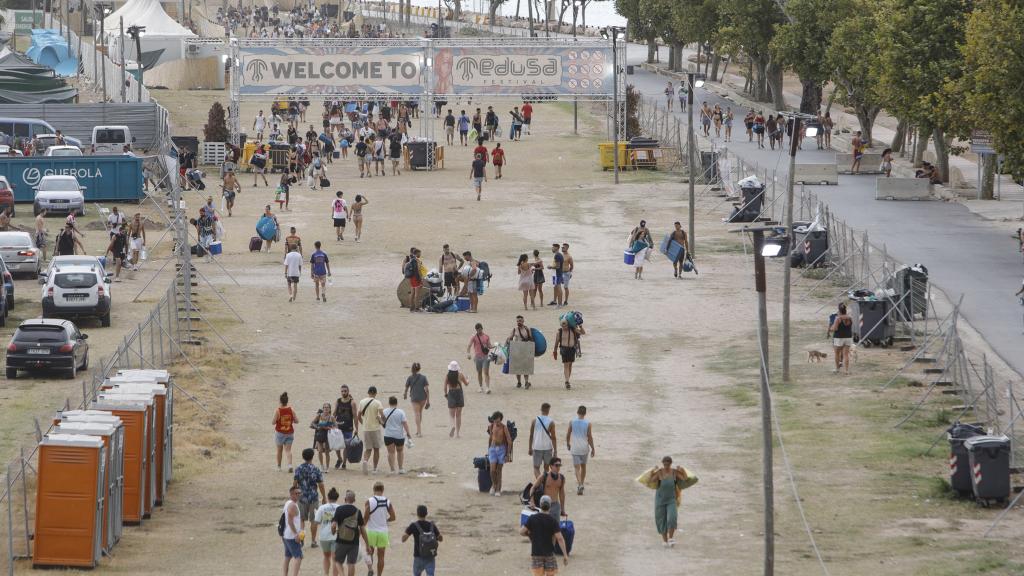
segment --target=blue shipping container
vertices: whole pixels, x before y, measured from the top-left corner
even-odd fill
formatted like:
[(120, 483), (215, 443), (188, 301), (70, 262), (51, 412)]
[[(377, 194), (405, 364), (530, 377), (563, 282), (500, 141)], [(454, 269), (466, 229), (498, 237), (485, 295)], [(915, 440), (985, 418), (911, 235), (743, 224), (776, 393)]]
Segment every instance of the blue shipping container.
[(45, 157), (7, 158), (0, 160), (0, 172), (14, 188), (15, 202), (33, 202), (35, 194), (34, 188), (44, 175), (66, 175), (75, 176), (81, 186), (85, 187), (84, 195), (86, 201), (140, 201), (144, 198), (142, 170), (142, 158), (127, 156), (83, 156), (79, 157)]

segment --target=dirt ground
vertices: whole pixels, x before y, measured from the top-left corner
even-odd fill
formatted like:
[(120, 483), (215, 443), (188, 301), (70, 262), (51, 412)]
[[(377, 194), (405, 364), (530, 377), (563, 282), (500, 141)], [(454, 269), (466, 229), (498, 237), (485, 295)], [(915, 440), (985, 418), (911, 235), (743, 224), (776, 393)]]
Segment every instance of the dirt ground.
[[(195, 263), (246, 321), (238, 323), (203, 285), (199, 289), (206, 314), (235, 350), (229, 354), (208, 329), (199, 363), (210, 382), (204, 385), (182, 366), (180, 382), (216, 411), (211, 417), (185, 401), (177, 423), (192, 441), (176, 455), (176, 475), (164, 507), (140, 528), (130, 528), (103, 573), (142, 573), (278, 574), (283, 554), (275, 526), (291, 477), (275, 469), (271, 421), (279, 393), (288, 391), (301, 422), (311, 420), (320, 404), (334, 401), (343, 382), (361, 399), (368, 385), (378, 386), (382, 400), (401, 393), (411, 362), (421, 362), (435, 406), (424, 415), (424, 436), (407, 452), (405, 477), (329, 471), (325, 485), (354, 490), (362, 503), (375, 480), (383, 480), (397, 512), (386, 574), (408, 573), (412, 545), (397, 543), (417, 504), (427, 504), (444, 537), (438, 562), (440, 574), (527, 574), (530, 547), (518, 533), (518, 491), (532, 478), (526, 447), (529, 423), (549, 401), (560, 439), (578, 404), (587, 405), (596, 443), (585, 496), (575, 496), (570, 468), (566, 508), (578, 531), (568, 574), (747, 574), (759, 571), (761, 549), (760, 452), (752, 259), (719, 221), (725, 212), (712, 197), (700, 200), (697, 211), (699, 275), (676, 280), (667, 261), (657, 254), (638, 282), (620, 257), (628, 231), (645, 217), (657, 239), (686, 215), (686, 186), (668, 175), (626, 174), (618, 187), (596, 165), (603, 116), (582, 108), (581, 136), (574, 136), (569, 106), (537, 105), (534, 135), (509, 143), (505, 179), (485, 183), (483, 202), (475, 202), (468, 177), (469, 149), (446, 149), (446, 169), (359, 180), (353, 157), (328, 166), (331, 191), (293, 187), (291, 212), (276, 212), (283, 227), (296, 226), (308, 253), (314, 240), (323, 240), (335, 274), (327, 303), (315, 302), (305, 269), (298, 301), (288, 303), (278, 244), (271, 255), (246, 251), (261, 207), (273, 199), (273, 187), (254, 187), (246, 174), (234, 217), (228, 219), (223, 266)], [(863, 374), (845, 381), (831, 376), (828, 365), (795, 364), (796, 384), (775, 389), (788, 446), (807, 512), (833, 574), (1020, 573), (1021, 552), (1005, 548), (1019, 533), (1019, 519), (989, 543), (980, 543), (979, 530), (994, 514), (945, 499), (929, 489), (942, 474), (946, 456), (906, 457), (941, 425), (923, 421), (904, 446), (895, 447), (886, 424), (914, 395), (899, 391), (882, 398), (874, 391), (904, 359), (903, 355), (862, 351)], [(560, 362), (539, 357), (534, 388), (522, 391), (492, 366), (492, 395), (467, 390), (461, 439), (450, 439), (441, 383), (448, 361), (461, 361), (476, 321), (495, 339), (505, 339), (522, 307), (513, 266), (518, 254), (546, 249), (554, 241), (570, 243), (576, 266), (569, 302), (585, 316), (584, 356), (576, 363), (572, 392), (563, 389)], [(490, 263), (495, 276), (476, 314), (409, 314), (395, 298), (402, 257), (412, 245), (422, 248), (427, 263), (436, 262), (444, 242)], [(701, 483), (684, 494), (677, 548), (664, 550), (652, 525), (652, 494), (632, 480), (667, 453), (699, 475)], [(486, 416), (496, 409), (520, 425), (514, 460), (505, 471), (506, 495), (499, 499), (478, 492), (471, 459), (486, 452)], [(819, 574), (777, 455), (776, 475), (778, 574)], [(367, 196), (363, 242), (334, 242), (329, 213), (332, 191)], [(196, 132), (205, 120), (210, 94), (169, 92), (159, 96), (174, 116), (176, 134)], [(797, 302), (798, 347), (822, 349), (819, 298)], [(527, 323), (553, 336), (559, 312), (545, 308), (524, 312)], [(308, 547), (302, 574), (319, 574), (320, 554)], [(299, 425), (294, 455), (312, 442), (312, 432)], [(777, 303), (781, 267), (771, 265), (772, 299)], [(203, 198), (189, 193), (189, 210), (197, 210)], [(244, 105), (243, 127), (258, 107)], [(770, 318), (777, 333), (778, 307), (773, 303)], [(493, 102), (499, 112), (512, 103)]]

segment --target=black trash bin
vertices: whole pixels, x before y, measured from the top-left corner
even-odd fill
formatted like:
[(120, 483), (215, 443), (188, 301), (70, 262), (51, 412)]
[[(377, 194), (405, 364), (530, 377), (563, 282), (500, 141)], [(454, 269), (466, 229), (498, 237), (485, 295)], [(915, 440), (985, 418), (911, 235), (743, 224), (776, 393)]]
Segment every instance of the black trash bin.
[(1005, 436), (975, 436), (964, 441), (964, 447), (968, 454), (973, 492), (976, 499), (984, 504), (993, 499), (1000, 503), (1005, 502), (1010, 493), (1010, 439)]
[(892, 344), (894, 335), (894, 327), (889, 314), (891, 303), (888, 299), (860, 298), (856, 298), (851, 295), (854, 340), (859, 342), (863, 341), (867, 345), (879, 345), (886, 347)]
[(889, 283), (895, 292), (895, 300), (900, 302), (899, 313), (908, 320), (918, 315), (925, 318), (928, 308), (928, 272), (926, 267), (920, 264), (915, 264), (911, 266), (905, 266), (895, 271), (893, 278)]
[(828, 253), (829, 247), (827, 230), (819, 226), (813, 227), (811, 222), (793, 222), (793, 248), (790, 255), (790, 262), (792, 267), (802, 267), (807, 266), (814, 267), (825, 266), (828, 262)]
[(697, 183), (712, 185), (716, 185), (720, 183), (720, 175), (718, 169), (718, 152), (712, 151), (700, 151), (700, 167), (701, 173), (695, 181)]
[(729, 222), (752, 222), (756, 221), (762, 210), (765, 187), (756, 177), (752, 176), (744, 179), (737, 183), (741, 193), (740, 203), (734, 207), (734, 209), (727, 220)]
[(410, 141), (407, 145), (410, 161), (410, 166), (412, 170), (421, 169), (432, 169), (436, 161), (436, 151), (437, 143), (433, 141)]
[(973, 493), (973, 487), (971, 479), (970, 465), (967, 451), (964, 445), (965, 440), (973, 437), (985, 435), (985, 430), (978, 424), (964, 424), (957, 421), (947, 431), (947, 437), (950, 447), (949, 465), (950, 469), (950, 484), (953, 491), (960, 497), (970, 497)]

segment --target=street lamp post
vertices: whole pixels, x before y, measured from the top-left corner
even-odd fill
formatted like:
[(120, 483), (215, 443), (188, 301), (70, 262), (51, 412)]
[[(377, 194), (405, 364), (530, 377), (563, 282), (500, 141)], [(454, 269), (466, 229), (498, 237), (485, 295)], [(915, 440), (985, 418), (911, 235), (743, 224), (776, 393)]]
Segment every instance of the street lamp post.
[(620, 137), (619, 130), (619, 93), (618, 88), (620, 71), (618, 64), (618, 55), (617, 42), (621, 33), (624, 37), (625, 31), (624, 27), (611, 26), (602, 31), (602, 36), (607, 39), (610, 34), (612, 43), (613, 89), (613, 159), (614, 183), (619, 184), (620, 163), (618, 142)]
[(687, 86), (688, 90), (687, 101), (688, 114), (687, 131), (688, 139), (687, 143), (688, 169), (689, 173), (688, 182), (689, 201), (688, 220), (689, 249), (691, 257), (695, 252), (695, 180), (697, 172), (696, 165), (696, 142), (693, 121), (694, 89), (703, 86), (704, 80), (698, 78), (699, 74), (692, 72), (687, 72)]

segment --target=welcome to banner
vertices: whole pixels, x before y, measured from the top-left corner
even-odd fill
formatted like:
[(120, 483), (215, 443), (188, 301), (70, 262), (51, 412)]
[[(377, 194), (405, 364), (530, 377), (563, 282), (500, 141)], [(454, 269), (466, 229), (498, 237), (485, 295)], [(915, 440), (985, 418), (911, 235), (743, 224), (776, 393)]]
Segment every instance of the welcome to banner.
[(244, 47), (240, 54), (241, 78), (240, 94), (282, 93), (321, 94), (357, 93), (418, 95), (425, 92), (423, 81), (423, 49), (410, 47), (390, 48), (355, 48), (323, 49)]

